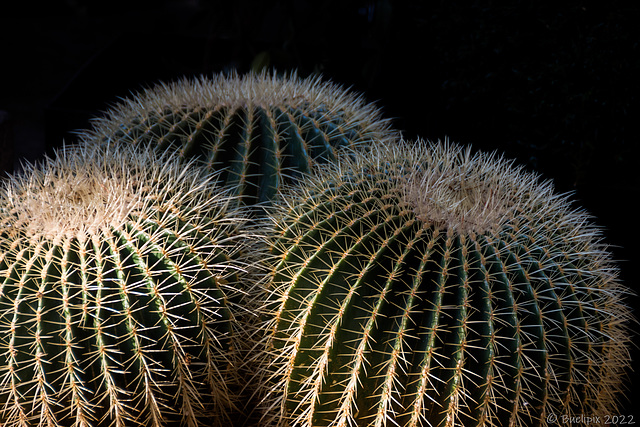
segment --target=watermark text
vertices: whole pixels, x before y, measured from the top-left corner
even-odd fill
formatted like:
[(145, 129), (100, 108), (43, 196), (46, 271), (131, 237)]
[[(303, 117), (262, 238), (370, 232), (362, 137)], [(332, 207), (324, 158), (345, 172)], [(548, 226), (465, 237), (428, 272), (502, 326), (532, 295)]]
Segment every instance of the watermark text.
[(559, 415), (551, 413), (546, 418), (547, 423), (550, 425), (563, 425), (567, 426), (576, 425), (611, 425), (616, 426), (631, 425), (635, 425), (636, 421), (633, 415), (609, 415), (597, 416), (575, 415)]

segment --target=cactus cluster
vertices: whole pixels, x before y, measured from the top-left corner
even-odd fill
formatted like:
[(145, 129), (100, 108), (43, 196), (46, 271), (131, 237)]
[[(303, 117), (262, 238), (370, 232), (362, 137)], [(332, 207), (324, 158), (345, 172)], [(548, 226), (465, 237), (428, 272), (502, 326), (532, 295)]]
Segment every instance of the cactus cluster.
[(224, 181), (235, 188), (248, 205), (273, 200), (281, 185), (313, 170), (316, 163), (336, 160), (338, 149), (346, 147), (352, 148), (373, 143), (383, 143), (393, 137), (395, 133), (373, 105), (365, 103), (363, 98), (318, 77), (299, 79), (295, 73), (285, 77), (264, 72), (260, 74), (251, 73), (243, 76), (218, 74), (213, 76), (159, 84), (151, 89), (145, 90), (113, 107), (103, 118), (96, 119), (92, 130), (84, 133), (84, 139), (88, 141), (146, 143), (165, 149), (172, 147), (180, 157), (196, 157), (210, 170), (220, 170)]
[(267, 350), (272, 354), (267, 366), (259, 374), (268, 409), (263, 416), (263, 425), (320, 426), (482, 426), (545, 425), (548, 414), (599, 415), (613, 414), (624, 368), (628, 366), (626, 323), (631, 314), (621, 300), (626, 291), (616, 279), (616, 270), (596, 228), (586, 214), (572, 209), (566, 197), (555, 195), (551, 185), (495, 156), (475, 154), (451, 144), (428, 144), (420, 141), (373, 149), (338, 161), (335, 166), (310, 179), (272, 214), (274, 265), (269, 285)]
[(76, 147), (61, 150), (55, 159), (49, 159), (4, 182), (0, 190), (0, 420), (1, 426), (58, 425), (93, 426), (161, 426), (176, 420), (186, 425), (228, 425), (226, 419), (235, 403), (235, 361), (238, 335), (237, 315), (247, 243), (239, 228), (247, 220), (227, 192), (222, 191), (213, 177), (175, 159), (152, 151), (123, 146), (117, 150)]
[(363, 427), (546, 426), (558, 416), (592, 417), (614, 414), (630, 358), (628, 353), (630, 313), (614, 261), (590, 217), (546, 182), (494, 154), (476, 153), (451, 143), (404, 142), (373, 105), (334, 84), (315, 78), (268, 74), (219, 75), (159, 84), (117, 104), (80, 136), (82, 141), (0, 183), (0, 426), (202, 426)]

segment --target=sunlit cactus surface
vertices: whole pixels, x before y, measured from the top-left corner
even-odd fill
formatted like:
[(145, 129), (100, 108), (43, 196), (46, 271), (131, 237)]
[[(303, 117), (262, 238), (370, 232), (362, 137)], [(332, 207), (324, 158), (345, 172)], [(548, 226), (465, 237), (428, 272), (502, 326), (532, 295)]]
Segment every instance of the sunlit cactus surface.
[(275, 261), (268, 290), (271, 296), (266, 309), (270, 330), (266, 337), (265, 373), (258, 373), (256, 383), (262, 385), (262, 425), (315, 426), (547, 426), (554, 416), (602, 416), (615, 413), (625, 369), (629, 366), (627, 321), (631, 318), (623, 299), (627, 292), (617, 278), (617, 270), (598, 229), (585, 212), (572, 208), (568, 197), (555, 194), (552, 185), (494, 155), (475, 153), (447, 142), (436, 144), (420, 141), (380, 147), (341, 160), (289, 196), (288, 202), (274, 211), (271, 226), (275, 230), (271, 248)]
[(235, 73), (181, 80), (169, 83), (160, 83), (123, 101), (109, 110), (104, 117), (95, 119), (93, 129), (83, 133), (83, 139), (92, 142), (129, 142), (133, 144), (150, 144), (162, 149), (171, 147), (182, 157), (197, 157), (209, 170), (222, 170), (222, 180), (234, 186), (247, 204), (272, 200), (283, 183), (313, 170), (316, 164), (335, 160), (341, 148), (353, 148), (386, 141), (396, 134), (373, 104), (367, 104), (362, 97), (318, 77), (300, 78), (295, 73), (281, 76), (271, 73), (263, 72), (240, 75)]
[(0, 426), (97, 426), (226, 425), (236, 401), (233, 388), (239, 388), (234, 375), (238, 281), (242, 276), (245, 237), (236, 230), (246, 219), (228, 194), (221, 190), (211, 176), (204, 176), (197, 168), (151, 151), (122, 147), (118, 149), (68, 148), (58, 151), (58, 158), (27, 167), (24, 173), (5, 181), (0, 189)]

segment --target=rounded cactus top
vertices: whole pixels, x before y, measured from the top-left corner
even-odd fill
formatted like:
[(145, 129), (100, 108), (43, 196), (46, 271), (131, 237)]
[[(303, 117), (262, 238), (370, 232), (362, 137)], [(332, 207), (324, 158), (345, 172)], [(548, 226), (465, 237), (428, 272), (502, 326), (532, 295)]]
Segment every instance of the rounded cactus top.
[(266, 310), (273, 326), (266, 338), (271, 380), (259, 382), (266, 387), (267, 416), (282, 424), (305, 426), (453, 425), (544, 425), (547, 414), (613, 414), (628, 363), (628, 323), (631, 316), (623, 298), (628, 291), (617, 279), (617, 269), (597, 228), (586, 213), (572, 208), (568, 197), (554, 193), (553, 185), (493, 154), (476, 153), (450, 143), (434, 144), (418, 141), (379, 146), (338, 160), (285, 197), (286, 202), (275, 207), (271, 222), (274, 263), (268, 288), (272, 296)]
[[(511, 162), (498, 158), (493, 154), (478, 153), (472, 156), (471, 147), (465, 148), (448, 145), (428, 145), (418, 142), (414, 149), (396, 148), (390, 150), (391, 164), (401, 165), (402, 170), (396, 177), (397, 190), (401, 190), (401, 201), (408, 204), (419, 220), (429, 227), (438, 227), (458, 233), (475, 233), (498, 232), (506, 223), (517, 219), (522, 212), (533, 209), (564, 210), (567, 205), (553, 195), (553, 186), (549, 183), (540, 183), (538, 177), (513, 166)], [(369, 159), (380, 168), (383, 161), (388, 162), (385, 155), (377, 151), (378, 158)]]
[[(438, 228), (445, 232), (457, 234), (493, 234), (503, 232), (505, 226), (532, 221), (556, 221), (560, 216), (565, 221), (574, 221), (591, 231), (585, 241), (598, 240), (599, 229), (589, 223), (589, 217), (585, 212), (570, 210), (570, 202), (566, 197), (556, 194), (551, 182), (541, 182), (538, 176), (493, 153), (472, 153), (471, 149), (449, 143), (430, 143), (420, 140), (416, 142), (403, 141), (377, 146), (365, 152), (353, 154), (324, 169), (309, 180), (310, 184), (300, 189), (310, 201), (320, 200), (319, 194), (350, 186), (366, 188), (386, 193), (379, 203), (389, 203), (391, 199), (400, 207), (411, 212), (414, 219), (427, 228)], [(296, 193), (292, 199), (297, 200), (301, 196)]]
[(19, 235), (33, 240), (48, 239), (52, 241), (73, 238), (83, 241), (112, 229), (118, 229), (131, 219), (131, 214), (140, 215), (154, 211), (171, 209), (181, 205), (204, 211), (216, 217), (231, 207), (233, 198), (219, 188), (214, 176), (206, 176), (197, 169), (149, 149), (137, 149), (125, 146), (120, 147), (73, 146), (58, 150), (56, 158), (47, 158), (42, 164), (26, 165), (23, 172), (6, 180), (0, 190), (0, 236), (3, 241), (12, 241)]
[(274, 72), (263, 71), (259, 73), (252, 72), (242, 75), (235, 72), (214, 74), (210, 77), (184, 78), (171, 83), (161, 82), (151, 89), (144, 90), (131, 99), (125, 100), (108, 113), (113, 116), (131, 117), (137, 114), (145, 114), (140, 110), (141, 104), (151, 110), (155, 109), (161, 111), (165, 108), (204, 108), (209, 109), (216, 106), (238, 108), (261, 107), (265, 109), (293, 107), (315, 109), (328, 115), (335, 114), (347, 119), (364, 121), (376, 130), (386, 129), (387, 122), (374, 123), (380, 119), (378, 109), (364, 101), (363, 97), (349, 91), (330, 81), (325, 81), (317, 75), (306, 78), (299, 78), (296, 72), (279, 75)]
[(397, 136), (374, 105), (366, 103), (362, 97), (318, 77), (299, 78), (296, 73), (282, 76), (273, 73), (264, 72), (240, 75), (236, 73), (188, 78), (169, 83), (160, 83), (121, 102), (109, 110), (104, 117), (95, 119), (93, 128), (82, 135), (85, 140), (102, 142), (121, 141), (137, 144), (149, 143), (162, 149), (172, 146), (180, 157), (197, 157), (211, 170), (222, 170), (222, 179), (229, 184), (233, 184), (248, 203), (272, 200), (281, 184), (313, 169), (315, 164), (336, 158), (341, 148), (355, 148), (373, 143), (383, 143)]

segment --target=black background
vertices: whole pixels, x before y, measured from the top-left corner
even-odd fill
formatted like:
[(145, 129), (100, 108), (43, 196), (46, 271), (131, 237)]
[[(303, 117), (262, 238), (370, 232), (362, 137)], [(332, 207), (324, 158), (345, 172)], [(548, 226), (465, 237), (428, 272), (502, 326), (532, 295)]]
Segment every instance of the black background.
[[(363, 93), (368, 101), (375, 101), (407, 138), (449, 139), (483, 150), (498, 151), (546, 179), (554, 180), (558, 192), (573, 192), (575, 203), (594, 215), (621, 266), (621, 276), (631, 289), (637, 289), (634, 267), (638, 266), (640, 237), (637, 205), (640, 194), (638, 163), (640, 128), (638, 113), (640, 66), (640, 38), (635, 28), (640, 20), (640, 2), (536, 1), (312, 1), (298, 0), (268, 1), (144, 0), (54, 0), (46, 2), (20, 1), (20, 9), (5, 9), (12, 1), (0, 5), (0, 168), (10, 169), (24, 159), (37, 159), (48, 149), (74, 139), (73, 131), (88, 127), (88, 118), (98, 115), (119, 98), (160, 80), (236, 69), (242, 72), (267, 66), (283, 72), (295, 69), (303, 76), (318, 72), (338, 83)], [(638, 424), (638, 373), (630, 373), (629, 392), (618, 415), (634, 415)], [(628, 303), (638, 308), (635, 296)]]

